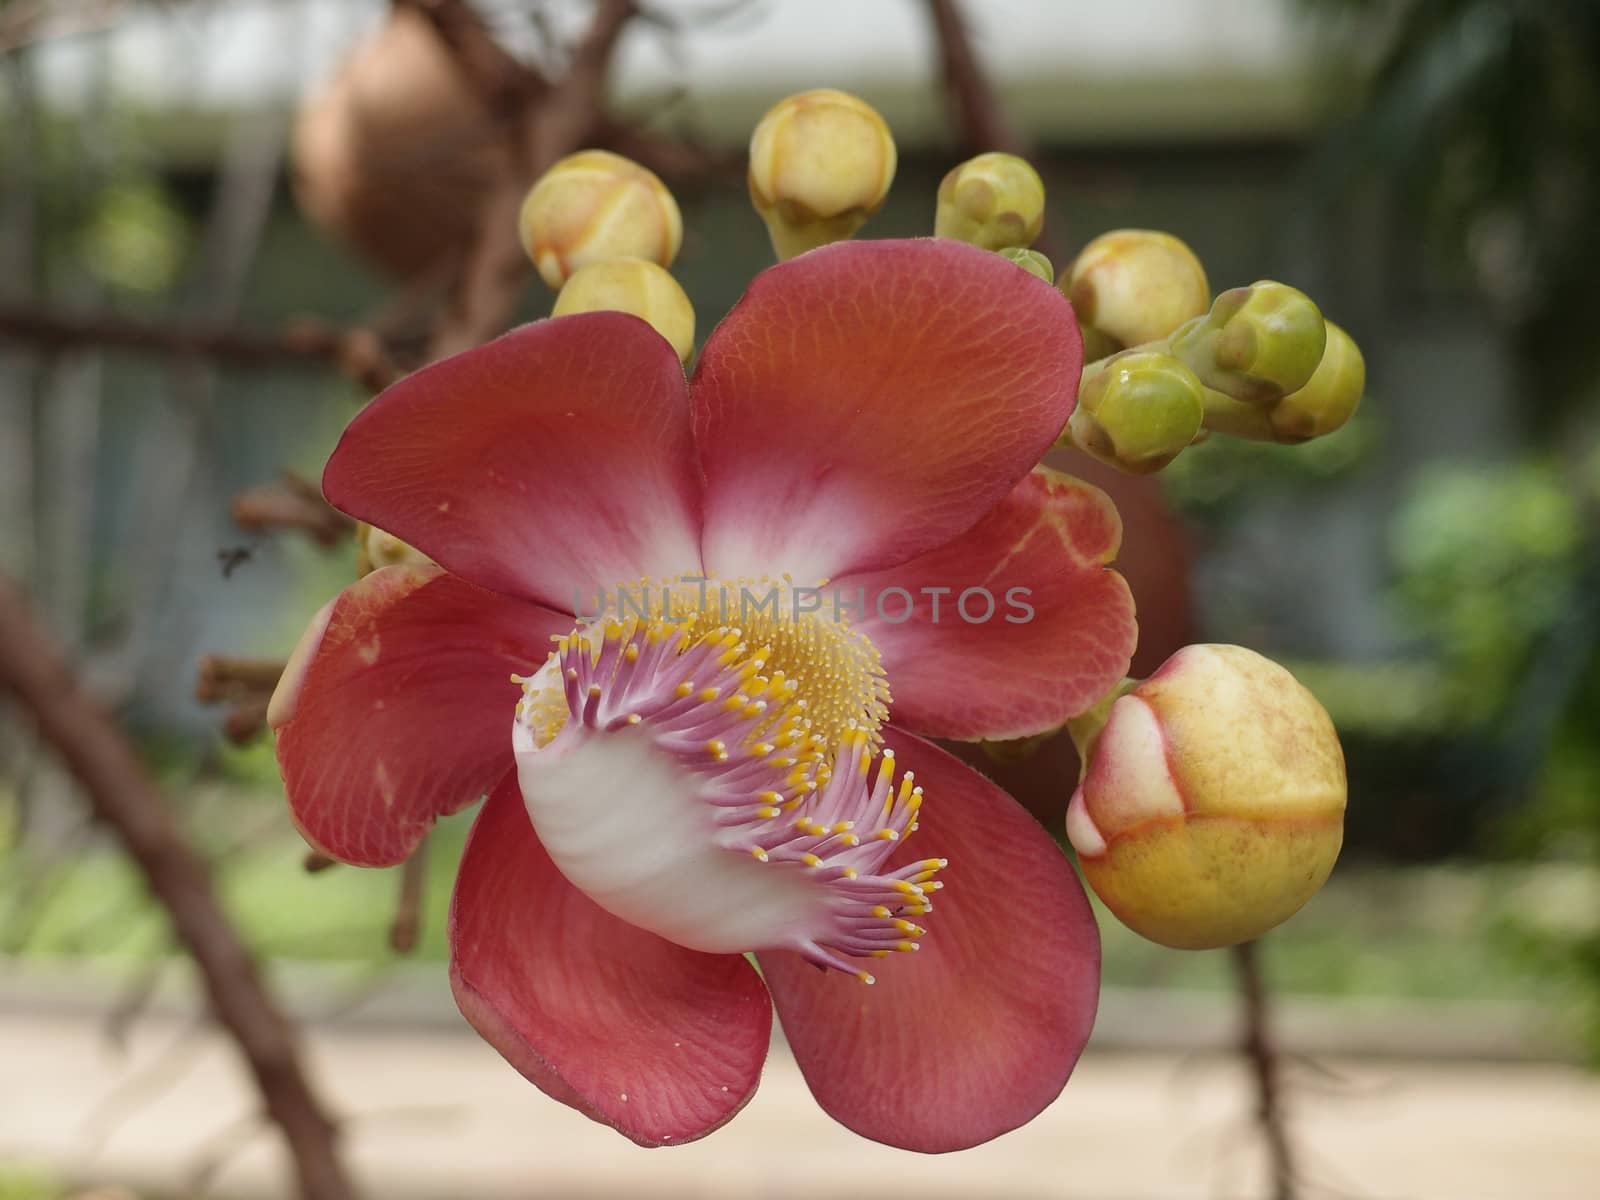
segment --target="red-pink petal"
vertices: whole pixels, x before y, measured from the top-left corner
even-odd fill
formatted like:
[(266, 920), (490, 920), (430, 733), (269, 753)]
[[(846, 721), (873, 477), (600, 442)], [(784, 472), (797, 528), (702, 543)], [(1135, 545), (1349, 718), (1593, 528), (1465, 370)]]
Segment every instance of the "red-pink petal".
[(432, 566), (394, 566), (375, 571), (341, 593), (312, 623), (273, 701), (278, 758), (293, 816), (309, 843), (339, 860), (366, 866), (390, 865), (406, 860), (439, 817), (475, 802), (511, 766), (511, 723), (520, 692), (508, 675), (537, 668), (549, 653), (551, 635), (570, 631), (572, 618), (472, 586)]
[(1038, 467), (972, 529), (942, 547), (887, 570), (841, 578), (831, 585), (849, 599), (864, 599), (862, 629), (880, 649), (893, 697), (892, 712), (896, 725), (932, 736), (962, 739), (1023, 737), (1051, 729), (1091, 706), (1125, 675), (1138, 637), (1132, 597), (1123, 576), (1106, 567), (1118, 550), (1122, 524), (1105, 493), (1063, 473)]
[(949, 755), (912, 735), (890, 729), (886, 740), (926, 792), (917, 832), (895, 851), (894, 864), (934, 855), (948, 859), (934, 903), (919, 950), (873, 963), (876, 984), (868, 987), (841, 973), (820, 971), (792, 953), (764, 953), (759, 958), (787, 1038), (817, 1101), (834, 1118), (867, 1138), (912, 1150), (939, 1153), (977, 1145), (1028, 1122), (1060, 1093), (1089, 1035), (1097, 1003), (1100, 955), (1098, 933), (1081, 887), (1066, 857), (1043, 829), (997, 787)]
[(946, 239), (839, 242), (763, 272), (707, 341), (691, 386), (695, 435), (707, 483), (703, 551), (707, 569), (723, 577), (789, 572), (798, 583), (901, 562), (970, 528), (1037, 462), (1071, 414), (1081, 369), (1081, 339), (1070, 307), (1056, 289), (994, 254)]
[(322, 486), (331, 503), (411, 544), (453, 572), (474, 583), (571, 612), (599, 590), (650, 576), (699, 571), (699, 495), (683, 374), (674, 350), (642, 320), (617, 312), (596, 312), (540, 321), (417, 372), (388, 389), (352, 421), (326, 468)]
[(771, 1004), (759, 977), (743, 957), (690, 951), (620, 920), (597, 906), (559, 875), (528, 821), (513, 773), (491, 794), (473, 829), (462, 860), (450, 915), (451, 979), (457, 1003), (468, 1020), (514, 1067), (545, 1093), (646, 1146), (673, 1145), (703, 1137), (733, 1117), (755, 1092), (770, 1040)]

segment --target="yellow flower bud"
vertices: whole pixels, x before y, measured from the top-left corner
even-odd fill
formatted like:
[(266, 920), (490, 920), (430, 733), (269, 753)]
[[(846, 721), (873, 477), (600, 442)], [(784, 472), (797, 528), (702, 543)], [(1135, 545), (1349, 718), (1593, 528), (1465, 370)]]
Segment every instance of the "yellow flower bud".
[(1117, 354), (1086, 370), (1067, 434), (1073, 444), (1101, 462), (1132, 474), (1148, 474), (1160, 470), (1193, 442), (1204, 416), (1203, 387), (1193, 372), (1178, 359), (1158, 351), (1132, 350)]
[(557, 317), (576, 313), (611, 310), (630, 313), (646, 321), (671, 344), (681, 361), (687, 362), (694, 352), (695, 314), (688, 296), (670, 273), (655, 263), (633, 258), (625, 258), (589, 264), (575, 271), (557, 296), (552, 315)]
[(357, 527), (356, 537), (357, 551), (357, 575), (363, 576), (382, 567), (400, 564), (426, 565), (432, 562), (429, 557), (390, 534), (363, 521)]
[(1085, 772), (1068, 808), (1067, 831), (1089, 885), (1123, 923), (1150, 939), (1175, 948), (1212, 948), (1260, 936), (1298, 911), (1326, 880), (1341, 848), (1346, 791), (1343, 755), (1331, 720), (1316, 699), (1281, 666), (1238, 646), (1193, 645), (1176, 652), (1158, 671), (1099, 711), (1100, 729), (1068, 723), (1084, 752)]
[(1206, 312), (1212, 298), (1203, 266), (1187, 244), (1169, 234), (1153, 230), (1126, 229), (1100, 235), (1083, 248), (1061, 282), (1061, 290), (1068, 296), (1081, 323), (1095, 329), (1122, 348), (1137, 346), (1164, 338), (1185, 322)]
[(1037, 172), (1027, 161), (1010, 154), (994, 152), (981, 154), (947, 172), (938, 189), (935, 228), (936, 236), (951, 238), (992, 250), (1029, 246), (1038, 236), (1044, 220), (1045, 188)]
[(626, 257), (642, 258), (664, 267), (672, 265), (681, 244), (682, 216), (669, 190), (654, 173), (624, 157), (602, 150), (583, 150), (559, 160), (534, 184), (521, 207), (519, 228), (523, 246), (546, 284), (558, 290), (576, 269), (588, 264)]
[(872, 107), (853, 95), (828, 88), (791, 95), (770, 109), (756, 126), (751, 139), (748, 183), (752, 203), (766, 223), (777, 256), (782, 261), (819, 246), (852, 236), (886, 198), (896, 170), (896, 148), (886, 123)]
[(1053, 283), (1054, 279), (1053, 265), (1045, 255), (1037, 251), (1020, 247), (1009, 247), (999, 250), (1000, 255), (1047, 283)]

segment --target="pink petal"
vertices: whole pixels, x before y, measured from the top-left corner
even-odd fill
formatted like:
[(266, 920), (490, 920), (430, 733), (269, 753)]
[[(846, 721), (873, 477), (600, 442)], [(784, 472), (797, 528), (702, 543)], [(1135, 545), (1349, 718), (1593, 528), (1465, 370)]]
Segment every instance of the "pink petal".
[(493, 792), (477, 820), (462, 859), (450, 917), (453, 992), (464, 1016), (516, 1069), (547, 1094), (647, 1147), (691, 1141), (715, 1130), (736, 1114), (755, 1092), (768, 1048), (772, 1018), (770, 1001), (758, 975), (742, 957), (691, 951), (619, 920), (597, 906), (559, 875), (528, 821), (514, 773)]
[(886, 740), (926, 790), (919, 829), (889, 860), (895, 864), (933, 855), (949, 859), (931, 914), (918, 920), (929, 929), (918, 950), (873, 962), (877, 983), (870, 988), (839, 972), (822, 972), (790, 952), (761, 954), (761, 964), (787, 1038), (816, 1099), (830, 1115), (867, 1138), (912, 1150), (941, 1153), (980, 1144), (1031, 1120), (1060, 1093), (1091, 1031), (1097, 1001), (1100, 955), (1097, 929), (1074, 871), (1054, 841), (1003, 792), (966, 766), (917, 737), (890, 729)]
[(843, 577), (830, 586), (846, 598), (864, 600), (865, 619), (858, 624), (880, 649), (893, 697), (894, 723), (930, 736), (962, 739), (1023, 737), (1054, 728), (1095, 703), (1126, 674), (1138, 635), (1131, 593), (1122, 576), (1106, 567), (1118, 550), (1122, 527), (1115, 508), (1103, 492), (1062, 473), (1038, 467), (968, 533), (911, 561), (883, 571)]
[(683, 373), (672, 348), (642, 320), (616, 312), (596, 312), (540, 321), (417, 372), (388, 389), (352, 421), (324, 471), (323, 488), (330, 502), (413, 545), (442, 565), (474, 583), (571, 612), (598, 590), (652, 576), (698, 573), (698, 495)]
[(1070, 307), (1058, 291), (995, 254), (947, 239), (835, 243), (763, 272), (706, 343), (691, 387), (695, 435), (707, 480), (704, 555), (707, 568), (724, 577), (789, 572), (798, 583), (901, 562), (970, 528), (1037, 462), (1072, 413), (1081, 365), (1081, 339)]
[(573, 619), (472, 586), (431, 566), (393, 566), (374, 572), (341, 593), (311, 624), (273, 701), (279, 763), (293, 815), (309, 843), (339, 860), (366, 866), (392, 865), (407, 858), (439, 817), (477, 801), (511, 766), (511, 723), (520, 692), (508, 679), (513, 671), (527, 672), (545, 661), (551, 635), (570, 631)]

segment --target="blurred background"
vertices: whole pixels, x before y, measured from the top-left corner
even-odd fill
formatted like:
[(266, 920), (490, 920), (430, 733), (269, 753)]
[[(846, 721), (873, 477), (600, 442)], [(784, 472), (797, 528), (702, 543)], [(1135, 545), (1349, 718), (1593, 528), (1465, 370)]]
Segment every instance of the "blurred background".
[[(800, 1195), (825, 1158), (829, 1193), (1087, 1197), (1291, 1196), (1592, 1197), (1600, 1178), (1600, 905), (1600, 341), (1592, 333), (1600, 258), (1600, 7), (1587, 0), (983, 0), (662, 0), (637, 6), (530, 0), (8, 0), (0, 5), (0, 572), (19, 582), (89, 688), (129, 732), (280, 1005), (302, 1023), (312, 1076), (359, 1184), (384, 1196)], [(1270, 277), (1305, 289), (1366, 351), (1368, 397), (1337, 435), (1294, 449), (1213, 437), (1146, 482), (1070, 461), (1121, 500), (1148, 670), (1184, 640), (1238, 641), (1288, 664), (1335, 716), (1351, 770), (1347, 848), (1328, 888), (1241, 967), (1225, 953), (1170, 952), (1104, 921), (1106, 991), (1095, 1041), (1057, 1106), (1003, 1142), (936, 1163), (860, 1143), (817, 1112), (779, 1049), (759, 1100), (716, 1139), (652, 1159), (535, 1093), (464, 1029), (447, 994), (443, 916), (465, 823), (445, 821), (422, 862), (386, 872), (307, 870), (260, 723), (273, 671), (312, 612), (353, 576), (351, 532), (310, 485), (347, 419), (391, 372), (549, 311), (543, 285), (495, 269), (513, 232), (483, 226), (499, 188), (520, 195), (554, 141), (613, 147), (661, 173), (685, 210), (679, 276), (707, 333), (772, 254), (744, 190), (743, 146), (756, 119), (782, 95), (818, 85), (854, 90), (886, 115), (902, 153), (892, 199), (861, 236), (925, 235), (943, 172), (980, 149), (1025, 152), (1050, 190), (1044, 248), (1060, 270), (1093, 235), (1125, 225), (1169, 230), (1195, 248), (1216, 290)], [(0, 696), (0, 1198), (285, 1196), (296, 1186), (248, 1077), (201, 1013), (193, 973), (140, 873), (23, 713)], [(1021, 763), (970, 754), (1056, 830), (1076, 769), (1064, 738)]]

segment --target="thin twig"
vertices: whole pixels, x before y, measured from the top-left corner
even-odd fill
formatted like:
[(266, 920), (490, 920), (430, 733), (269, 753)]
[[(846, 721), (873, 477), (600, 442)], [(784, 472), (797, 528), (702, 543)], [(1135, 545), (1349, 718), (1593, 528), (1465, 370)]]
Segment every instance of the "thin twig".
[(1298, 1175), (1282, 1108), (1281, 1076), (1279, 1054), (1271, 1035), (1267, 991), (1260, 967), (1257, 942), (1249, 941), (1232, 947), (1230, 953), (1243, 1004), (1244, 1027), (1241, 1048), (1251, 1067), (1257, 1098), (1256, 1117), (1269, 1155), (1274, 1200), (1294, 1200)]
[(245, 366), (330, 365), (374, 393), (391, 383), (399, 374), (376, 335), (367, 330), (338, 328), (313, 319), (298, 319), (276, 334), (264, 334), (226, 326), (177, 326), (142, 322), (109, 315), (71, 315), (10, 306), (0, 307), (0, 339), (54, 351), (94, 348), (207, 359)]
[(18, 586), (0, 576), (0, 682), (32, 715), (43, 739), (53, 745), (87, 793), (94, 815), (114, 832), (143, 875), (147, 887), (167, 912), (177, 937), (200, 970), (212, 1012), (234, 1040), (253, 1075), (266, 1112), (280, 1130), (293, 1161), (304, 1200), (351, 1200), (356, 1195), (335, 1151), (336, 1131), (307, 1082), (293, 1030), (264, 988), (252, 958), (218, 904), (206, 867), (189, 847), (124, 733), (84, 690), (31, 612)]
[(402, 866), (400, 889), (396, 910), (389, 932), (389, 942), (392, 949), (398, 954), (409, 954), (416, 948), (421, 922), (421, 910), (426, 873), (426, 856), (427, 844), (425, 840)]
[(355, 531), (355, 522), (326, 502), (315, 485), (286, 470), (277, 480), (248, 489), (235, 497), (231, 508), (233, 520), (243, 529), (257, 533), (280, 528), (300, 529), (324, 547), (336, 546)]
[[(956, 0), (927, 0), (928, 11), (937, 36), (942, 77), (959, 143), (967, 155), (991, 151), (1010, 153), (1031, 160), (1032, 149), (1007, 119), (1004, 109), (975, 49), (967, 20)], [(1035, 242), (1033, 247), (1056, 263), (1058, 250), (1052, 232), (1059, 236), (1059, 229), (1045, 231)]]
[(212, 654), (202, 657), (197, 667), (195, 690), (196, 699), (205, 702), (254, 698), (272, 694), (286, 665), (283, 659), (251, 658)]

